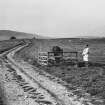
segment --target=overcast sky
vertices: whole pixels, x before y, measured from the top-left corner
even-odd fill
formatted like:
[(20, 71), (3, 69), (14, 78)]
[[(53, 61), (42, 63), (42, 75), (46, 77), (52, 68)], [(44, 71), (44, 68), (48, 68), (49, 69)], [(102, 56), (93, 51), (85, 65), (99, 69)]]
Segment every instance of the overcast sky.
[[(31, 33), (36, 33), (42, 35), (48, 36), (63, 37), (71, 37), (85, 35), (99, 35), (104, 36), (104, 33), (100, 32), (103, 31), (104, 30), (105, 32), (105, 0), (0, 0), (0, 29), (4, 29), (13, 30)], [(99, 32), (98, 34), (95, 34), (95, 32)]]

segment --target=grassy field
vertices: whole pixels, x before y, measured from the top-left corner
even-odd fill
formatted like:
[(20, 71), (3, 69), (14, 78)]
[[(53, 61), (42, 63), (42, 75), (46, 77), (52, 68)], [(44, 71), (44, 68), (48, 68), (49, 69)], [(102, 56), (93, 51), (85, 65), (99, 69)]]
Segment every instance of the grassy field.
[(103, 98), (101, 99), (105, 99), (105, 39), (78, 39), (80, 38), (75, 39), (71, 38), (73, 39), (37, 39), (32, 39), (31, 41), (32, 43), (28, 46), (22, 50), (18, 52), (17, 51), (16, 57), (18, 58), (22, 58), (27, 61), (28, 61), (32, 64), (36, 66), (36, 61), (38, 56), (38, 52), (42, 51), (45, 52), (51, 51), (52, 46), (53, 46), (57, 45), (62, 47), (64, 50), (65, 51), (78, 51), (78, 58), (81, 63), (82, 59), (82, 55), (81, 54), (83, 49), (86, 44), (89, 44), (90, 49), (90, 53), (89, 58), (90, 65), (88, 68), (82, 67), (78, 67), (76, 68), (70, 65), (65, 65), (67, 64), (57, 66), (43, 67), (40, 66), (40, 68), (42, 68), (49, 73), (56, 76), (61, 78), (69, 84), (71, 84), (78, 87), (82, 87), (85, 91), (89, 93), (93, 96), (97, 96)]
[(14, 47), (19, 44), (22, 43), (22, 40), (14, 39), (16, 40), (8, 40), (0, 41), (0, 53), (2, 53), (4, 51)]

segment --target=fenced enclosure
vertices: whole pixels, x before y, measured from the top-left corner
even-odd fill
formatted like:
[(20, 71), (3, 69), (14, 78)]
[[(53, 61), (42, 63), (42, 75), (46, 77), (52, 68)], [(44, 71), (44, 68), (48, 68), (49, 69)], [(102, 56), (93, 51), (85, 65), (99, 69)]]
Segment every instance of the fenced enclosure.
[(64, 52), (60, 53), (62, 52), (57, 52), (55, 55), (54, 52), (39, 52), (38, 59), (38, 63), (41, 65), (49, 65), (62, 64), (68, 64), (66, 63), (76, 65), (78, 64), (78, 52)]

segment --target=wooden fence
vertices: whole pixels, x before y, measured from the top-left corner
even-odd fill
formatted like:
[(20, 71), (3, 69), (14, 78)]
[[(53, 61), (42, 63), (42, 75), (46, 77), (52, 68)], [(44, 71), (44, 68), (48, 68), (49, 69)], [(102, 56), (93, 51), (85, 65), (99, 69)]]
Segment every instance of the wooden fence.
[(55, 61), (55, 57), (57, 58), (57, 57), (62, 59), (64, 61), (69, 62), (73, 62), (78, 63), (78, 52), (64, 52), (61, 54), (57, 54), (60, 56), (55, 56), (54, 53), (55, 52), (40, 52), (38, 58), (38, 60), (39, 64), (44, 65), (48, 65), (49, 64), (49, 60), (51, 60)]

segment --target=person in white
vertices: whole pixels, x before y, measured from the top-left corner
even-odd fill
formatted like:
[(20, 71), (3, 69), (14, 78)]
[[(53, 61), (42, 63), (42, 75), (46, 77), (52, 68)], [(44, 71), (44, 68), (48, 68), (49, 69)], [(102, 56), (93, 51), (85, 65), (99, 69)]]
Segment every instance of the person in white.
[(88, 67), (88, 60), (89, 52), (89, 48), (87, 44), (82, 53), (83, 59), (84, 63), (85, 61), (85, 66)]

